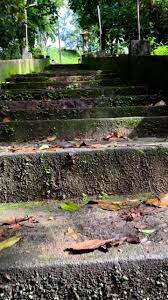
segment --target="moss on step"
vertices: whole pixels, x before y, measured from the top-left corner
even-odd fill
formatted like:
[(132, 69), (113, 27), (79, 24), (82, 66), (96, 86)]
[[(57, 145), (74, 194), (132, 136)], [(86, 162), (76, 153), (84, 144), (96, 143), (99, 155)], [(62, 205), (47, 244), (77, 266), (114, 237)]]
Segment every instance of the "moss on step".
[[(160, 148), (138, 147), (138, 149), (134, 148), (113, 149), (105, 150), (76, 151), (76, 158), (73, 164), (70, 158), (68, 152), (58, 153), (43, 153), (11, 154), (0, 156), (0, 202), (15, 201), (27, 201), (32, 200), (47, 199), (46, 190), (50, 189), (49, 199), (75, 199), (78, 197), (82, 197), (83, 193), (89, 196), (97, 195), (103, 192), (111, 195), (120, 194), (127, 195), (125, 194), (154, 193), (163, 192), (168, 190), (168, 176), (167, 172), (168, 158), (168, 148)], [(46, 173), (43, 171), (46, 165), (50, 167), (50, 173), (53, 180), (50, 186), (46, 185)]]
[[(154, 107), (143, 107), (138, 106), (134, 107), (135, 106), (127, 107), (128, 106), (122, 107), (115, 107), (111, 108), (105, 107), (100, 107), (102, 108), (97, 107), (85, 109), (48, 109), (48, 104), (43, 108), (39, 107), (34, 109), (32, 103), (32, 109), (27, 110), (22, 108), (22, 104), (19, 112), (19, 105), (16, 106), (16, 113), (14, 110), (10, 111), (10, 102), (8, 106), (4, 106), (6, 107), (1, 106), (0, 121), (1, 123), (3, 120), (5, 115), (10, 115), (11, 119), (14, 121), (38, 120), (44, 120), (69, 119), (73, 119), (106, 118), (131, 117), (139, 116), (143, 117), (158, 116), (168, 116), (168, 106)], [(8, 127), (10, 131), (10, 124)]]
[(15, 90), (5, 91), (5, 90), (0, 92), (0, 100), (19, 100), (34, 99), (50, 99), (55, 100), (67, 98), (78, 98), (103, 97), (101, 96), (110, 97), (114, 97), (118, 95), (122, 96), (135, 95), (141, 95), (148, 94), (148, 89), (144, 87), (134, 87), (129, 86), (131, 87), (107, 87), (84, 89), (73, 89), (75, 88), (58, 91), (60, 90), (55, 91), (39, 90)]
[(27, 141), (35, 139), (45, 138), (51, 134), (56, 134), (57, 138), (62, 139), (68, 140), (72, 140), (77, 137), (84, 138), (94, 138), (101, 139), (109, 133), (122, 129), (125, 134), (130, 137), (138, 136), (139, 137), (159, 136), (163, 137), (168, 135), (168, 129), (167, 125), (168, 121), (168, 117), (162, 117), (139, 117), (119, 118), (86, 119), (52, 120), (24, 121), (17, 121), (9, 123), (0, 123), (0, 141)]

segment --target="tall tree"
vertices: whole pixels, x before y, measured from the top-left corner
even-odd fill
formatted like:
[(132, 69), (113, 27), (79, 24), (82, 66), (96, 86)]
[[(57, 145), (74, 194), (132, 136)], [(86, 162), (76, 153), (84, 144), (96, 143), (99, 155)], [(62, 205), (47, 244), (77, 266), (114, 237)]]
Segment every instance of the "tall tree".
[[(98, 34), (98, 24), (97, 9), (97, 5), (101, 5), (100, 6), (102, 17), (102, 39), (103, 49), (107, 49), (109, 47), (115, 42), (123, 40), (127, 43), (129, 43), (130, 39), (137, 39), (137, 19), (136, 4), (136, 0), (129, 0), (125, 1), (121, 0), (69, 0), (70, 5), (73, 10), (78, 14), (80, 24), (84, 29), (88, 29), (92, 30), (93, 27), (97, 29), (97, 36)], [(153, 32), (154, 34), (154, 28), (156, 28), (157, 34), (157, 39), (161, 38), (162, 34), (162, 30), (164, 30), (164, 22), (160, 22), (164, 14), (164, 20), (166, 20), (168, 0), (141, 0), (141, 25), (142, 37), (146, 38), (150, 37)]]
[[(18, 56), (18, 53), (16, 53), (16, 46), (21, 53), (24, 46), (25, 31), (24, 0), (0, 0), (0, 44), (1, 52), (5, 54), (7, 53), (7, 56), (12, 57)], [(62, 0), (37, 0), (37, 5), (28, 9), (28, 24), (29, 42), (31, 47), (33, 47), (36, 37), (39, 32), (44, 33), (44, 32), (50, 36), (53, 32), (53, 28), (55, 27), (55, 23), (57, 19), (57, 10), (63, 2)], [(26, 5), (29, 5), (36, 1), (33, 0), (28, 0)]]

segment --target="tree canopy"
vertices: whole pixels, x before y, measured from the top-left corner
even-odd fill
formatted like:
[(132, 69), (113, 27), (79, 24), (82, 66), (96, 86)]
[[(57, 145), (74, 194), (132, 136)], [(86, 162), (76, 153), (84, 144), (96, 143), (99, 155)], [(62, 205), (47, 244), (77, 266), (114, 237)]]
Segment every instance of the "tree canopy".
[[(2, 54), (13, 58), (18, 57), (18, 54), (21, 53), (24, 46), (25, 32), (25, 20), (24, 9), (25, 7), (24, 0), (0, 0), (0, 46)], [(37, 5), (32, 7), (28, 8), (28, 22), (29, 42), (31, 47), (33, 47), (37, 36), (39, 33), (48, 35), (52, 35), (54, 30), (57, 19), (57, 13), (59, 8), (63, 1), (61, 0), (38, 0)], [(36, 1), (31, 0), (27, 0), (27, 6), (28, 6)]]
[[(136, 4), (136, 0), (129, 0), (125, 1), (121, 0), (69, 0), (71, 8), (78, 14), (79, 18), (79, 22), (83, 29), (88, 29), (92, 31), (96, 31), (98, 36), (98, 26), (97, 5), (100, 5), (101, 12), (102, 18), (102, 37), (103, 49), (111, 48), (111, 51), (113, 51), (113, 42), (122, 41), (127, 43), (132, 39), (137, 39), (137, 23)], [(168, 32), (168, 0), (141, 0), (141, 23), (142, 37), (145, 38), (155, 37), (157, 41), (162, 42), (165, 38), (166, 32)]]

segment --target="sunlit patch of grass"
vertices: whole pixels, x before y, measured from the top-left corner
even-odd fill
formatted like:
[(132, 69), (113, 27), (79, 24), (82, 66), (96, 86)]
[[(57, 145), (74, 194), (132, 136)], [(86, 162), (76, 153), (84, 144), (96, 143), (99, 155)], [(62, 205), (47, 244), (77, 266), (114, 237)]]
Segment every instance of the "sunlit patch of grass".
[[(77, 64), (78, 62), (79, 56), (78, 54), (74, 52), (74, 53), (63, 50), (62, 51), (62, 63), (65, 64)], [(55, 60), (58, 64), (60, 62), (59, 59), (59, 49), (54, 47), (50, 47), (52, 48), (47, 49), (44, 54), (45, 55), (49, 55), (51, 60)]]

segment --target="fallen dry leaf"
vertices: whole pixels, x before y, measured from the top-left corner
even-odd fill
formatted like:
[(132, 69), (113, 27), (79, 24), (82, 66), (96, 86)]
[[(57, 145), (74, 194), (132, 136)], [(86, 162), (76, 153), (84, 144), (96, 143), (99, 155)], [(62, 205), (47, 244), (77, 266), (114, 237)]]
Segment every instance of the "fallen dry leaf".
[(5, 234), (4, 228), (0, 227), (0, 237), (4, 236)]
[(50, 152), (54, 152), (59, 151), (57, 150), (61, 147), (57, 146), (52, 146), (54, 147), (51, 147), (46, 151)]
[(27, 152), (25, 153), (29, 152), (27, 153), (31, 152), (29, 153), (34, 152), (37, 150), (34, 148), (19, 148), (11, 147), (7, 149), (9, 150), (7, 151), (13, 152), (22, 153), (23, 152)]
[(131, 244), (139, 244), (140, 242), (140, 238), (138, 236), (130, 234), (129, 236), (128, 234), (128, 237), (126, 239), (127, 242)]
[(94, 207), (97, 207), (102, 209), (112, 211), (116, 211), (121, 209), (121, 203), (117, 202), (108, 201), (102, 200), (95, 200), (90, 201), (86, 204), (91, 205)]
[(69, 227), (67, 233), (68, 236), (73, 238), (74, 240), (78, 240), (78, 235), (77, 234), (73, 228)]
[(80, 253), (93, 251), (97, 249), (102, 250), (108, 251), (107, 250), (108, 248), (112, 246), (112, 240), (100, 240), (96, 239), (98, 240), (88, 240), (86, 241), (73, 244), (69, 247), (65, 249), (65, 251), (69, 251), (73, 253)]
[(12, 225), (10, 226), (18, 225), (18, 224), (26, 221), (30, 221), (32, 218), (33, 220), (35, 219), (31, 216), (23, 216), (25, 217), (19, 216), (21, 217), (17, 217), (14, 219), (9, 219), (2, 221), (1, 225)]
[(8, 219), (3, 221), (2, 221), (1, 225), (12, 225), (16, 224), (16, 220), (14, 219)]
[(114, 211), (118, 211), (118, 210), (127, 208), (135, 206), (136, 208), (139, 204), (139, 202), (137, 199), (135, 202), (135, 199), (131, 200), (132, 199), (128, 200), (121, 202), (123, 201), (118, 201), (102, 200), (92, 200), (87, 203), (88, 205), (92, 205), (94, 207), (98, 207), (105, 210)]
[(109, 134), (105, 137), (104, 136), (104, 140), (108, 141), (117, 140), (123, 138), (124, 138), (124, 136), (120, 134), (120, 133), (116, 131), (117, 132), (113, 132)]
[(1, 251), (10, 247), (14, 245), (21, 240), (22, 237), (20, 236), (14, 236), (1, 242), (0, 243), (0, 251)]
[(90, 145), (90, 148), (94, 149), (98, 149), (102, 147), (102, 145), (100, 144), (94, 144)]
[(16, 223), (20, 223), (28, 220), (31, 218), (32, 218), (32, 216), (28, 217), (30, 216), (23, 216), (25, 217), (19, 216), (21, 217), (16, 217), (15, 220)]
[(4, 123), (8, 123), (12, 122), (12, 120), (11, 116), (8, 116), (4, 117), (2, 122)]
[(150, 205), (161, 208), (165, 208), (168, 207), (168, 193), (161, 193), (158, 198), (154, 198), (148, 199), (145, 203), (148, 205)]
[(9, 227), (9, 229), (11, 229), (15, 231), (20, 230), (22, 226), (21, 224), (17, 223), (18, 224), (14, 224)]

